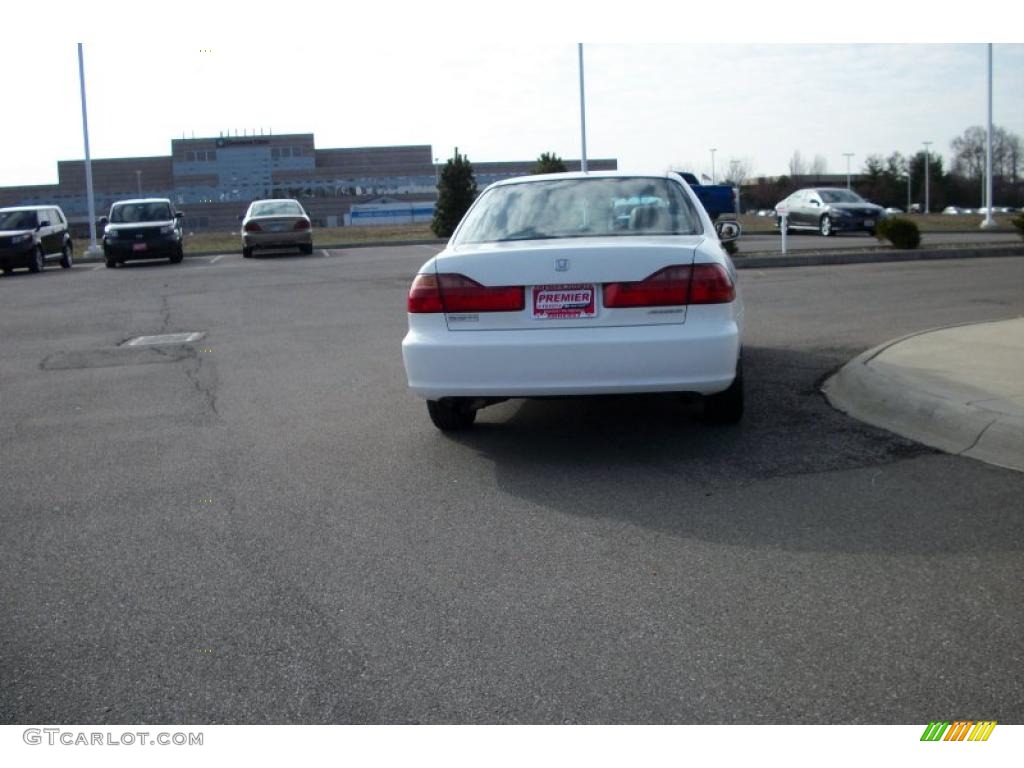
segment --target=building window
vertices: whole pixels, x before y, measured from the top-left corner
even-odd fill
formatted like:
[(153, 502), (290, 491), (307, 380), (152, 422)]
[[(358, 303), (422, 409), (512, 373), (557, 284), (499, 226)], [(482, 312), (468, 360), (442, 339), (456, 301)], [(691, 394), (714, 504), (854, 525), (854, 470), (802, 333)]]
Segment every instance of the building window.
[(277, 147), (271, 149), (271, 158), (274, 160), (278, 160), (280, 157), (280, 151)]
[(187, 151), (185, 154), (185, 162), (193, 162), (195, 159), (195, 152), (191, 151)]

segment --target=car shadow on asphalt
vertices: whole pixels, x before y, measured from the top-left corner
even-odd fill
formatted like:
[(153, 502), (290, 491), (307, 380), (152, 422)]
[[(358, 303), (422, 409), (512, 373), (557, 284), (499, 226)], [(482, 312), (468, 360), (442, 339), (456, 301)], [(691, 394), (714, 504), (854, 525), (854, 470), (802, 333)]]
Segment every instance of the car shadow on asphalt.
[[(746, 413), (741, 424), (725, 426), (704, 423), (701, 402), (667, 395), (514, 401), (482, 411), (473, 430), (450, 437), (493, 462), (497, 483), (507, 493), (569, 514), (613, 518), (666, 532), (736, 545), (818, 551), (919, 553), (1019, 549), (1024, 545), (1024, 515), (1010, 513), (1013, 494), (1024, 495), (1024, 478), (968, 459), (943, 456), (937, 451), (857, 421), (831, 408), (819, 390), (826, 375), (862, 350), (801, 350), (749, 347), (745, 349)], [(912, 459), (925, 457), (950, 464), (948, 472), (918, 472)], [(943, 520), (934, 509), (958, 509), (957, 498), (962, 499), (961, 513)], [(944, 503), (928, 504), (929, 496)]]

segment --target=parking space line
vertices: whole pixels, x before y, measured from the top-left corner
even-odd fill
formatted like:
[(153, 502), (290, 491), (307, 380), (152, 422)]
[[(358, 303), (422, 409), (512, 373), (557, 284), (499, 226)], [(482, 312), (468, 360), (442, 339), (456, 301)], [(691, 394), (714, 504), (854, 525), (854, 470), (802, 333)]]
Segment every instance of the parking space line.
[(328, 258), (330, 257), (330, 253), (325, 249), (321, 249), (320, 252), (323, 257)]
[(216, 263), (218, 261), (225, 256), (229, 255), (227, 254), (219, 254), (211, 259), (209, 263), (212, 264)]

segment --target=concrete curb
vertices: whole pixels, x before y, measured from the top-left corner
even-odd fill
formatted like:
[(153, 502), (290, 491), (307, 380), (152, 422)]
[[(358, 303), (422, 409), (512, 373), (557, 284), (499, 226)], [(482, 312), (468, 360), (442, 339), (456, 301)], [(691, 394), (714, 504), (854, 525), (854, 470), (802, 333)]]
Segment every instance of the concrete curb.
[[(829, 252), (795, 253), (780, 255), (736, 254), (732, 259), (737, 269), (756, 269), (856, 264), (932, 260), (1024, 256), (1024, 243), (1004, 245), (977, 245), (955, 246), (939, 249), (923, 249), (911, 251), (883, 249)], [(417, 240), (347, 243), (316, 245), (316, 249), (341, 250), (378, 247), (398, 247), (414, 245), (444, 245), (443, 241), (422, 239)], [(75, 263), (86, 264), (103, 262), (102, 257), (90, 257), (83, 255), (75, 255)], [(185, 254), (186, 258), (213, 256), (229, 252), (222, 251), (204, 251)]]
[[(418, 240), (407, 240), (341, 243), (321, 245), (315, 245), (315, 250), (343, 250), (376, 247), (422, 245), (444, 245), (447, 241), (435, 239), (422, 239)], [(216, 250), (212, 251), (186, 252), (185, 258), (214, 256), (229, 253), (240, 253), (240, 248), (235, 251)], [(102, 255), (96, 256), (88, 256), (84, 254), (75, 256), (75, 263), (98, 263), (103, 261)]]
[(852, 360), (826, 381), (821, 389), (831, 405), (852, 417), (948, 453), (970, 457), (1002, 467), (1024, 472), (1024, 419), (1010, 414), (992, 412), (978, 406), (953, 400), (922, 389), (920, 380), (910, 375), (901, 375), (891, 370), (883, 371), (871, 365), (872, 361), (885, 350), (923, 335), (966, 325), (983, 325), (987, 323), (970, 323), (931, 329), (892, 340), (867, 351)]
[(783, 255), (749, 255), (737, 254), (731, 258), (737, 269), (754, 269), (876, 263), (975, 258), (1024, 256), (1024, 243), (1004, 245), (969, 245), (907, 251), (892, 249), (859, 250), (850, 252), (836, 251), (832, 252), (794, 253)]

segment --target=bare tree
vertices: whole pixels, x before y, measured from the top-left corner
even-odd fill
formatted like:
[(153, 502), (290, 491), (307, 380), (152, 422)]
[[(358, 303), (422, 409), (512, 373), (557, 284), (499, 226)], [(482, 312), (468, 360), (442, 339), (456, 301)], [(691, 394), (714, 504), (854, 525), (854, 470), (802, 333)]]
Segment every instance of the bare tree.
[(795, 150), (789, 162), (789, 173), (790, 177), (807, 175), (807, 167), (805, 162), (803, 159), (799, 150)]
[(750, 158), (730, 158), (728, 162), (728, 169), (726, 176), (725, 183), (737, 186), (742, 186), (753, 174), (753, 165)]
[(821, 176), (827, 173), (828, 169), (827, 159), (822, 155), (816, 154), (808, 170), (808, 174), (815, 176)]
[[(972, 126), (965, 130), (964, 134), (954, 139), (951, 143), (953, 154), (953, 172), (969, 178), (981, 178), (985, 171), (987, 149), (986, 142), (986, 130), (980, 126)], [(992, 146), (993, 158), (993, 175), (1016, 181), (1020, 174), (1022, 158), (1020, 136), (994, 125)]]

